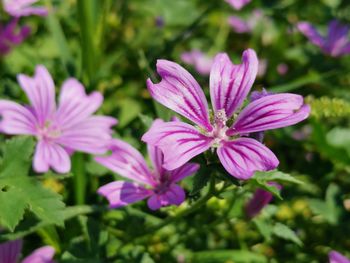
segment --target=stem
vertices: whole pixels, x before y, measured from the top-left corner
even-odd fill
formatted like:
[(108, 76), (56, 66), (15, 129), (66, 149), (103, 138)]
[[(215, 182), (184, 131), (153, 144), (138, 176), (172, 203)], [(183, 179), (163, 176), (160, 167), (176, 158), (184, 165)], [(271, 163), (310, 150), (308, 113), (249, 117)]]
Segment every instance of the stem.
[(87, 176), (85, 172), (84, 161), (84, 155), (81, 153), (76, 153), (73, 157), (73, 165), (72, 169), (74, 176), (73, 175), (75, 198), (75, 202), (77, 205), (81, 205), (85, 203), (86, 190), (87, 184)]

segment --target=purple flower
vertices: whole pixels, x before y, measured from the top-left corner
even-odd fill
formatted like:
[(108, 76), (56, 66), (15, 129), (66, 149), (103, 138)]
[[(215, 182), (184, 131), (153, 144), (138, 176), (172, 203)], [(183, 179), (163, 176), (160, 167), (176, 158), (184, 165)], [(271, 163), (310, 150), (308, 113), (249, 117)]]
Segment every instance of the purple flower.
[(111, 126), (116, 125), (116, 119), (106, 116), (92, 115), (100, 106), (103, 101), (102, 95), (98, 92), (94, 92), (90, 95), (86, 95), (83, 85), (75, 79), (71, 78), (64, 82), (60, 93), (58, 107), (56, 107), (55, 96), (55, 87), (51, 76), (44, 66), (37, 66), (34, 77), (30, 77), (22, 74), (18, 75), (18, 82), (26, 94), (29, 100), (31, 105), (23, 106), (14, 102), (6, 100), (0, 100), (0, 132), (13, 135), (28, 135), (35, 136), (38, 142), (35, 151), (33, 163), (35, 171), (40, 172), (47, 172), (51, 166), (56, 172), (63, 173), (70, 172), (71, 164), (69, 154), (75, 151), (80, 151), (92, 154), (102, 154), (106, 152), (111, 138)]
[[(252, 86), (257, 74), (258, 62), (256, 54), (253, 50), (249, 49), (243, 53), (242, 64), (234, 65), (230, 60), (227, 54), (221, 53), (216, 56), (210, 74), (210, 92), (214, 116), (210, 119), (207, 101), (203, 91), (192, 75), (179, 65), (173, 62), (165, 60), (157, 60), (157, 70), (162, 79), (161, 83), (155, 84), (148, 78), (147, 83), (148, 89), (155, 100), (185, 117), (194, 123), (198, 127), (182, 122), (175, 122), (155, 123), (147, 133), (143, 136), (142, 140), (150, 144), (160, 147), (164, 154), (164, 167), (169, 170), (176, 169), (194, 157), (211, 148), (216, 150), (221, 163), (230, 174), (239, 179), (249, 179), (256, 170), (266, 171), (276, 168), (279, 162), (275, 155), (265, 146), (256, 140), (245, 136), (252, 133), (289, 126), (299, 122), (308, 117), (310, 109), (308, 105), (304, 105), (303, 98), (298, 95), (288, 93), (265, 96), (250, 103), (239, 115), (235, 114), (241, 107)], [(227, 126), (228, 119), (233, 125)]]
[[(19, 259), (21, 253), (22, 247), (22, 240), (16, 240), (0, 244), (0, 262), (3, 263), (17, 263)], [(37, 249), (32, 253), (21, 261), (23, 263), (54, 263), (53, 256), (54, 258), (55, 251), (53, 247), (49, 246), (45, 246), (38, 249)]]
[(238, 10), (242, 9), (244, 6), (251, 2), (251, 0), (224, 0), (228, 3), (235, 9)]
[[(255, 192), (253, 196), (246, 205), (245, 207), (245, 211), (248, 217), (252, 218), (259, 214), (264, 207), (270, 203), (273, 199), (273, 195), (269, 192), (265, 190), (258, 188)], [(276, 183), (272, 182), (268, 184), (274, 186), (280, 190), (282, 189), (282, 186)]]
[(310, 23), (306, 22), (302, 22), (298, 23), (297, 27), (301, 33), (302, 33), (315, 45), (321, 48), (324, 53), (329, 55), (333, 57), (337, 57), (345, 55), (350, 53), (350, 42), (348, 38), (348, 35), (350, 28), (349, 26), (343, 24), (336, 20), (334, 20), (329, 23), (328, 29), (328, 33), (326, 37), (321, 36), (318, 32), (315, 27), (313, 27)]
[(28, 16), (32, 15), (45, 16), (48, 14), (48, 10), (44, 7), (40, 6), (35, 7), (31, 5), (35, 4), (34, 3), (38, 2), (38, 0), (2, 0), (4, 8), (5, 11), (12, 16), (17, 17)]
[[(134, 148), (128, 144), (120, 140), (114, 139), (111, 144), (110, 150), (113, 152), (110, 156), (102, 157), (95, 157), (96, 161), (101, 164), (124, 177), (132, 180), (135, 182), (120, 181), (116, 181), (103, 186), (98, 189), (98, 193), (108, 199), (111, 208), (115, 208), (120, 207), (148, 198), (148, 205), (151, 210), (156, 210), (163, 206), (175, 205), (179, 205), (185, 200), (185, 193), (183, 189), (175, 183), (196, 172), (199, 168), (199, 164), (188, 163), (172, 171), (168, 171), (163, 168), (164, 158), (162, 153), (159, 148), (148, 145), (148, 153), (153, 164), (154, 170), (152, 171), (148, 168), (145, 160), (141, 154)], [(162, 122), (159, 119), (156, 123)]]
[(8, 24), (4, 26), (0, 24), (0, 56), (2, 56), (8, 54), (15, 45), (19, 45), (20, 44), (27, 38), (31, 31), (29, 27), (25, 26), (22, 27), (18, 29), (17, 27), (18, 23), (18, 19), (14, 17)]
[(253, 31), (254, 29), (262, 19), (263, 15), (262, 11), (257, 9), (258, 10), (254, 10), (247, 20), (243, 20), (243, 19), (237, 16), (231, 16), (227, 19), (229, 24), (233, 29), (236, 33), (249, 33)]
[(329, 263), (350, 263), (350, 260), (338, 252), (333, 250), (329, 254)]
[(182, 53), (181, 58), (182, 61), (187, 64), (192, 65), (193, 65), (198, 73), (202, 75), (209, 75), (213, 62), (213, 58), (206, 55), (200, 51), (198, 50), (193, 50), (191, 51)]

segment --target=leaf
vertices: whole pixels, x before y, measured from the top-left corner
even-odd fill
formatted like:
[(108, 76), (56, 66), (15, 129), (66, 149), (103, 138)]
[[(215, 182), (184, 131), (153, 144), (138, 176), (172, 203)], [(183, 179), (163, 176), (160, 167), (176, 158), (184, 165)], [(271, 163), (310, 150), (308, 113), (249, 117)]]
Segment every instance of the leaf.
[(31, 137), (27, 137), (23, 136), (24, 137), (16, 137), (12, 139), (5, 142), (4, 152), (1, 166), (0, 171), (0, 177), (12, 176), (24, 174), (27, 174), (31, 164), (31, 156), (33, 152), (34, 145), (34, 141)]
[(191, 262), (211, 263), (218, 262), (229, 262), (230, 260), (236, 263), (252, 263), (250, 262), (259, 263), (268, 262), (266, 257), (263, 255), (249, 251), (243, 250), (213, 250), (211, 251), (206, 251), (193, 253)]
[(274, 170), (272, 171), (263, 172), (259, 171), (255, 172), (254, 177), (261, 178), (265, 181), (269, 182), (273, 181), (276, 182), (287, 183), (304, 184), (304, 182), (298, 179), (297, 179), (289, 174), (276, 170)]
[(263, 236), (267, 241), (270, 240), (273, 233), (273, 225), (269, 222), (261, 217), (256, 217), (252, 220), (258, 230)]
[(190, 193), (190, 196), (194, 196), (200, 192), (202, 188), (204, 188), (207, 184), (209, 181), (210, 176), (209, 175), (208, 171), (205, 169), (200, 169), (195, 175), (193, 178), (193, 182), (192, 189)]
[(335, 225), (339, 222), (340, 211), (337, 206), (336, 201), (336, 196), (339, 192), (339, 187), (334, 184), (330, 184), (328, 188), (327, 189), (326, 194), (325, 201), (317, 199), (309, 199), (308, 202), (311, 209), (314, 214), (317, 214), (321, 216), (329, 223), (333, 225)]
[(61, 196), (45, 188), (34, 178), (28, 177), (27, 174), (31, 162), (30, 158), (32, 154), (34, 145), (33, 139), (26, 137), (17, 137), (5, 143), (4, 154), (2, 165), (0, 171), (0, 223), (12, 231), (23, 218), (25, 211), (28, 210), (35, 214), (37, 218), (45, 222), (61, 225), (63, 224), (63, 218), (62, 211), (65, 205), (61, 200)]
[(119, 102), (119, 106), (120, 110), (118, 127), (123, 128), (136, 118), (138, 117), (142, 110), (140, 103), (139, 104), (136, 100), (130, 99), (125, 99)]
[(276, 224), (273, 228), (273, 232), (275, 236), (279, 237), (286, 240), (291, 241), (300, 246), (304, 245), (303, 244), (301, 240), (299, 238), (294, 231), (287, 226), (281, 223), (276, 223)]
[(327, 138), (327, 142), (332, 146), (345, 149), (348, 153), (349, 157), (350, 155), (350, 129), (346, 128), (343, 128), (337, 127), (328, 132), (326, 138)]
[(151, 126), (153, 122), (153, 119), (152, 118), (148, 116), (143, 114), (139, 114), (139, 118), (143, 124), (146, 130), (148, 130)]

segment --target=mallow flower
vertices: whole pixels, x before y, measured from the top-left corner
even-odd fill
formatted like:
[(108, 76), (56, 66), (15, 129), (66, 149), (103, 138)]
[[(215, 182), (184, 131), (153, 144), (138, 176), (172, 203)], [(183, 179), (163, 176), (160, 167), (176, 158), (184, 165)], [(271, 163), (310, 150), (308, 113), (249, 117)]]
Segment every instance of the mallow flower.
[(334, 20), (329, 23), (328, 28), (328, 33), (325, 37), (320, 35), (316, 28), (307, 22), (301, 22), (297, 24), (297, 29), (309, 39), (311, 43), (321, 48), (324, 53), (329, 55), (333, 57), (337, 57), (345, 55), (350, 53), (350, 42), (348, 37), (350, 28), (348, 25), (345, 25), (340, 22), (336, 20)]
[(194, 50), (187, 52), (182, 53), (181, 56), (181, 60), (185, 63), (194, 66), (195, 69), (199, 74), (204, 75), (209, 75), (213, 62), (213, 58), (209, 56), (198, 50), (194, 49)]
[(228, 3), (235, 9), (238, 10), (242, 9), (244, 6), (251, 2), (251, 0), (224, 0)]
[(243, 19), (238, 16), (233, 15), (228, 18), (228, 22), (229, 24), (236, 33), (251, 33), (255, 28), (261, 22), (263, 18), (263, 13), (260, 9), (255, 9), (250, 15), (248, 19)]
[[(179, 205), (185, 200), (185, 191), (176, 183), (184, 178), (193, 174), (199, 169), (199, 165), (194, 163), (187, 163), (172, 171), (168, 171), (163, 168), (164, 158), (162, 153), (159, 148), (148, 145), (148, 153), (153, 165), (153, 170), (149, 169), (144, 158), (137, 150), (127, 143), (120, 140), (114, 139), (111, 144), (110, 149), (112, 154), (108, 156), (99, 156), (94, 158), (97, 162), (124, 177), (135, 182), (123, 181), (117, 181), (104, 185), (98, 189), (98, 193), (108, 199), (111, 208), (117, 208), (148, 198), (148, 205), (151, 210), (156, 210), (163, 206), (175, 205)], [(154, 122), (161, 122), (160, 119)]]
[(16, 17), (28, 16), (32, 15), (45, 16), (48, 14), (48, 10), (45, 7), (41, 6), (34, 6), (32, 5), (39, 1), (37, 0), (2, 0), (3, 6), (5, 11), (10, 15)]
[(0, 24), (0, 56), (6, 55), (7, 54), (11, 51), (13, 47), (22, 43), (29, 35), (31, 31), (29, 27), (25, 26), (18, 28), (18, 18), (13, 18), (8, 24), (4, 25)]
[(336, 251), (332, 250), (329, 254), (329, 263), (350, 263), (350, 260), (343, 255)]
[(113, 118), (105, 116), (93, 115), (101, 105), (103, 101), (103, 96), (98, 92), (94, 92), (87, 96), (84, 87), (78, 80), (71, 78), (67, 80), (63, 83), (59, 97), (58, 107), (56, 106), (55, 97), (55, 86), (51, 76), (44, 66), (36, 66), (34, 78), (19, 73), (17, 78), (21, 87), (27, 95), (30, 105), (23, 106), (15, 102), (1, 99), (0, 102), (0, 132), (11, 135), (28, 135), (36, 137), (37, 143), (33, 163), (35, 172), (47, 172), (51, 166), (56, 172), (63, 173), (69, 172), (71, 167), (70, 154), (75, 151), (79, 151), (92, 154), (102, 154), (106, 152), (111, 138), (111, 126), (115, 125), (117, 121)]
[(243, 53), (242, 64), (236, 65), (231, 62), (227, 54), (221, 53), (216, 56), (210, 74), (210, 95), (214, 113), (210, 114), (205, 94), (191, 74), (178, 64), (167, 60), (157, 60), (157, 70), (162, 79), (158, 84), (154, 84), (149, 78), (147, 84), (150, 94), (155, 100), (178, 113), (194, 123), (194, 125), (183, 122), (157, 122), (151, 128), (141, 139), (147, 143), (158, 147), (164, 152), (164, 168), (170, 170), (176, 169), (194, 157), (210, 149), (216, 152), (222, 164), (229, 174), (239, 179), (249, 179), (255, 171), (265, 171), (275, 169), (279, 163), (277, 157), (264, 145), (253, 138), (249, 138), (250, 134), (283, 127), (295, 124), (307, 118), (310, 110), (309, 106), (304, 104), (302, 96), (288, 93), (274, 94), (262, 97), (251, 102), (238, 114), (240, 109), (256, 78), (258, 67), (258, 61), (255, 51), (248, 49)]
[[(21, 255), (23, 241), (21, 240), (13, 240), (15, 241), (11, 241), (0, 244), (0, 262), (3, 263), (17, 263), (20, 261), (18, 261)], [(19, 262), (24, 263), (52, 263), (56, 262), (53, 259), (55, 252), (54, 248), (50, 246), (44, 246), (36, 250)]]

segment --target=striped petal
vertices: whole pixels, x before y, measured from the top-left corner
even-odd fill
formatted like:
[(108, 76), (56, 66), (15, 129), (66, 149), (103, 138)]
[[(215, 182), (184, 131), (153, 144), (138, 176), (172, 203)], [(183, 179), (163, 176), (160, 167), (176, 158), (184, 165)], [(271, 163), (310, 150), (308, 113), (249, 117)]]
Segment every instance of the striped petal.
[(245, 134), (262, 131), (284, 127), (295, 124), (307, 118), (310, 112), (310, 107), (304, 104), (303, 97), (295, 94), (284, 93), (282, 94), (274, 94), (260, 98), (250, 103), (240, 114), (231, 128), (227, 132), (228, 135)]
[(187, 177), (194, 174), (195, 173), (199, 170), (200, 166), (199, 164), (193, 163), (187, 163), (182, 166), (170, 172), (170, 180), (174, 183), (178, 182)]
[(143, 135), (142, 140), (147, 143), (157, 146), (161, 149), (164, 155), (164, 162), (163, 167), (168, 170), (172, 170), (178, 168), (186, 163), (192, 158), (209, 149), (212, 145), (213, 139), (202, 134), (191, 125), (181, 122), (166, 122), (162, 123), (155, 123), (147, 133)]
[(143, 156), (133, 147), (127, 143), (117, 139), (113, 139), (111, 142), (110, 147), (112, 154), (108, 156), (99, 156), (95, 157), (95, 160), (102, 165), (117, 173), (126, 178), (133, 180), (142, 184), (147, 184), (152, 186), (156, 185), (156, 184)]
[(217, 55), (214, 60), (210, 75), (210, 91), (211, 101), (215, 112), (217, 112), (224, 109), (227, 117), (230, 118), (236, 110), (240, 107), (250, 90), (256, 77), (258, 69), (258, 60), (255, 51), (249, 49), (243, 52), (242, 60), (242, 64), (238, 65), (234, 65), (229, 58), (227, 54), (223, 53)]
[(175, 184), (172, 184), (167, 191), (161, 194), (155, 194), (151, 196), (148, 200), (148, 204), (149, 208), (153, 210), (157, 210), (162, 207), (164, 206), (175, 205), (179, 206), (185, 199), (185, 191), (179, 186)]
[(101, 105), (103, 101), (102, 95), (98, 92), (94, 92), (89, 95), (86, 94), (84, 86), (76, 79), (67, 79), (62, 86), (59, 99), (59, 105), (56, 116), (56, 120), (61, 129), (67, 129), (81, 122), (86, 119), (94, 113)]
[(218, 148), (217, 153), (222, 164), (227, 171), (227, 172), (238, 179), (244, 180), (248, 179), (253, 175), (255, 171), (266, 171), (274, 169), (278, 166), (279, 162), (274, 153), (265, 146), (257, 141), (253, 139), (249, 138), (240, 138), (233, 141), (223, 142), (221, 146)]
[(32, 112), (28, 109), (16, 103), (10, 101), (4, 100), (0, 100), (0, 132), (13, 135), (34, 135), (36, 132), (35, 124), (37, 123), (36, 119)]
[(15, 241), (10, 241), (3, 243), (0, 244), (0, 262), (3, 263), (17, 263), (21, 253), (22, 247), (22, 240), (13, 240)]
[(36, 147), (34, 158), (33, 163), (34, 161), (34, 170), (40, 173), (47, 172), (50, 168), (50, 166), (54, 170), (59, 173), (65, 173), (70, 172), (71, 166), (70, 158), (68, 152), (64, 148), (57, 144), (49, 142), (43, 141), (39, 141)]
[(340, 253), (336, 251), (332, 250), (329, 254), (329, 263), (350, 263), (350, 260)]
[(46, 121), (50, 120), (53, 116), (54, 112), (56, 108), (55, 97), (55, 86), (51, 76), (47, 69), (44, 66), (40, 65), (36, 67), (34, 78), (21, 74), (19, 74), (17, 78), (20, 85), (25, 92), (31, 104), (33, 109), (39, 125), (44, 125)]
[(111, 208), (116, 208), (124, 206), (144, 199), (153, 194), (151, 190), (146, 189), (136, 183), (121, 181), (116, 181), (103, 186), (98, 189), (98, 193), (108, 199)]
[(153, 98), (160, 103), (169, 108), (182, 115), (208, 131), (213, 130), (209, 121), (208, 105), (204, 93), (197, 82), (189, 72), (176, 63), (165, 60), (157, 60), (157, 72), (162, 78), (161, 82), (154, 84), (149, 78), (147, 81), (148, 88)]

